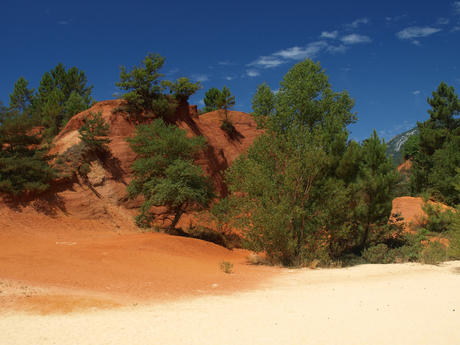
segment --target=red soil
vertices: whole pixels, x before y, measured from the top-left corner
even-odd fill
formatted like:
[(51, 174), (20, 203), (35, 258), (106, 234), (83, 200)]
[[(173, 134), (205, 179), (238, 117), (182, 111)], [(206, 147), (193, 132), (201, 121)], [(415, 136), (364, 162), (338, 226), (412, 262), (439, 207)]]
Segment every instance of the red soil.
[[(97, 104), (89, 110), (74, 116), (57, 139), (52, 153), (61, 152), (80, 141), (77, 131), (83, 123), (83, 116), (93, 112), (101, 111), (105, 120), (111, 124), (110, 154), (102, 159), (94, 158), (88, 184), (74, 178), (54, 182), (49, 191), (39, 197), (29, 196), (0, 200), (0, 302), (0, 306), (41, 312), (68, 311), (76, 308), (102, 307), (101, 298), (114, 300), (107, 305), (125, 304), (134, 301), (176, 298), (190, 295), (219, 294), (252, 288), (273, 274), (273, 268), (248, 265), (246, 258), (251, 252), (236, 249), (232, 251), (208, 242), (158, 233), (141, 233), (133, 224), (133, 217), (141, 200), (127, 201), (125, 189), (130, 180), (130, 168), (135, 156), (125, 141), (126, 137), (132, 135), (135, 126), (140, 121), (130, 121), (121, 113), (112, 114), (112, 109), (120, 105), (120, 101), (106, 101)], [(183, 103), (174, 117), (167, 120), (189, 131), (190, 135), (204, 135), (207, 139), (207, 149), (197, 161), (213, 179), (220, 192), (224, 195), (227, 191), (221, 174), (238, 155), (250, 145), (259, 132), (249, 115), (241, 112), (229, 112), (237, 132), (230, 137), (220, 129), (219, 113), (215, 112), (196, 117), (196, 107)], [(231, 261), (234, 274), (226, 274), (219, 267), (219, 260)]]

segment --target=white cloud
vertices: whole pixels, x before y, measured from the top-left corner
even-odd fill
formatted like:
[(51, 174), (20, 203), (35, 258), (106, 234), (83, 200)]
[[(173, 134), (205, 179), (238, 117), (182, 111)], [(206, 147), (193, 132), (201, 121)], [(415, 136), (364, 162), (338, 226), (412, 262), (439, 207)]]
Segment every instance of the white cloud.
[(307, 58), (313, 58), (317, 56), (320, 52), (322, 50), (328, 47), (327, 43), (323, 41), (314, 42), (310, 43), (305, 47), (294, 47), (283, 50), (273, 54), (274, 56), (278, 56), (287, 59), (301, 60)]
[(453, 27), (450, 32), (455, 32), (460, 30), (460, 27), (456, 27), (458, 26), (454, 27)]
[(452, 4), (454, 11), (455, 14), (460, 14), (460, 1), (457, 1)]
[(226, 77), (223, 78), (229, 81), (234, 79), (237, 77), (233, 77), (228, 76)]
[(442, 29), (427, 27), (409, 27), (395, 34), (400, 40), (416, 38), (417, 37), (426, 37), (437, 32), (442, 31)]
[(347, 27), (356, 28), (358, 28), (360, 24), (366, 24), (370, 22), (369, 18), (363, 17), (363, 18), (356, 20), (350, 24), (346, 24)]
[(413, 40), (412, 43), (413, 44), (417, 46), (420, 46), (421, 44), (419, 40)]
[(421, 92), (418, 90), (417, 91), (413, 91), (412, 94), (417, 95)]
[(259, 71), (252, 69), (248, 70), (246, 70), (246, 72), (247, 76), (251, 77), (255, 77), (260, 75)]
[(286, 62), (282, 60), (273, 56), (261, 56), (256, 60), (246, 65), (249, 66), (254, 66), (262, 68), (272, 68), (277, 67), (282, 64)]
[(348, 67), (346, 68), (340, 68), (344, 71), (347, 72), (351, 70), (352, 69)]
[(323, 38), (328, 38), (335, 39), (338, 35), (338, 31), (336, 30), (331, 32), (323, 31), (320, 37)]
[(345, 44), (352, 44), (365, 43), (369, 43), (373, 41), (367, 36), (356, 34), (350, 34), (352, 35), (348, 35), (341, 38), (341, 41)]
[(438, 18), (437, 20), (437, 24), (441, 25), (445, 25), (449, 24), (449, 19), (443, 18)]
[(207, 75), (201, 74), (195, 74), (191, 76), (191, 79), (202, 82), (209, 81), (209, 79)]
[(350, 48), (343, 45), (339, 45), (341, 46), (328, 46), (327, 51), (331, 53), (332, 54), (340, 53), (344, 53)]

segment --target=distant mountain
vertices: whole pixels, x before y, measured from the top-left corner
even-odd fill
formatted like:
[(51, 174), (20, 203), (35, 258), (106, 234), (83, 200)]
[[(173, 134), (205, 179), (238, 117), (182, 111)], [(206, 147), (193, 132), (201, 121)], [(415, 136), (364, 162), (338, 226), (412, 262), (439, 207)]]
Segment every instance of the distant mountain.
[(388, 141), (387, 144), (386, 155), (388, 156), (392, 156), (393, 158), (393, 163), (398, 164), (399, 164), (402, 159), (402, 145), (405, 143), (409, 136), (418, 134), (419, 132), (418, 127), (415, 127), (403, 133), (397, 135)]

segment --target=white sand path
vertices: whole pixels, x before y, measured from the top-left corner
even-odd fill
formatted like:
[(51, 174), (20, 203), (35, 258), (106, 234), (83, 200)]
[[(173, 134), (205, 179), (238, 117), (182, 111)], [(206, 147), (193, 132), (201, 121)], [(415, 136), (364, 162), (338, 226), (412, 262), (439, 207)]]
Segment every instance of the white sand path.
[(460, 260), (437, 266), (413, 264), (381, 265), (366, 265), (342, 269), (312, 270), (281, 270), (277, 277), (263, 285), (259, 290), (223, 296), (210, 296), (165, 303), (146, 304), (109, 310), (97, 310), (91, 312), (41, 316), (10, 312), (0, 315), (0, 345), (37, 344), (267, 344), (460, 344)]

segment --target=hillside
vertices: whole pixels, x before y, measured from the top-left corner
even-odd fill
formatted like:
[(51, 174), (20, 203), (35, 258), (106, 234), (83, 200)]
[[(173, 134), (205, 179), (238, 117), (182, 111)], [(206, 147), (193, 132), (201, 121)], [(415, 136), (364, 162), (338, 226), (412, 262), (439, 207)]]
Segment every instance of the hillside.
[(415, 127), (403, 133), (399, 134), (388, 140), (387, 144), (387, 148), (385, 152), (388, 156), (392, 156), (393, 158), (393, 163), (398, 164), (401, 162), (402, 158), (402, 147), (406, 141), (409, 136), (413, 135), (418, 134), (418, 127)]
[(387, 147), (386, 152), (387, 156), (392, 156), (393, 158), (393, 163), (398, 164), (401, 162), (402, 158), (402, 147), (404, 143), (405, 143), (409, 136), (413, 135), (418, 134), (418, 127), (415, 127), (403, 133), (397, 135), (390, 139), (387, 143)]
[[(83, 123), (83, 118), (90, 113), (102, 112), (102, 116), (111, 127), (109, 150), (103, 155), (88, 157), (91, 168), (87, 182), (75, 177), (53, 181), (49, 190), (37, 198), (28, 196), (0, 200), (0, 210), (5, 207), (15, 209), (24, 214), (42, 214), (54, 217), (71, 218), (110, 221), (125, 227), (125, 222), (132, 223), (132, 218), (142, 200), (129, 201), (125, 190), (131, 179), (130, 174), (131, 166), (136, 157), (126, 142), (126, 138), (132, 135), (136, 124), (150, 122), (150, 117), (133, 120), (121, 112), (113, 113), (113, 109), (120, 106), (121, 99), (96, 103), (92, 108), (74, 116), (53, 142), (52, 154), (62, 153), (80, 142), (78, 130)], [(185, 101), (179, 107), (173, 117), (165, 120), (187, 130), (190, 136), (201, 135), (207, 139), (206, 148), (197, 161), (206, 173), (211, 176), (218, 192), (225, 196), (228, 191), (223, 179), (223, 173), (241, 152), (248, 148), (260, 131), (256, 130), (256, 126), (249, 114), (231, 110), (229, 115), (236, 129), (231, 137), (220, 128), (219, 112), (211, 112), (198, 117), (196, 106), (190, 106)]]

